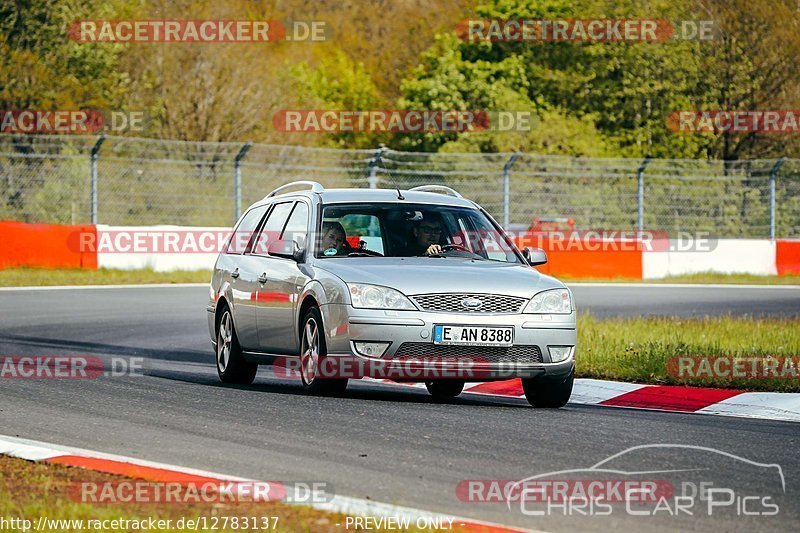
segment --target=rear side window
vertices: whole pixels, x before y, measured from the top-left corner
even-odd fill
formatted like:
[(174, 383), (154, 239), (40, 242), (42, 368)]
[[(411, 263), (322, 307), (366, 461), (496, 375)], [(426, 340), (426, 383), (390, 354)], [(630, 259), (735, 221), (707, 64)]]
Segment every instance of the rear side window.
[(245, 214), (240, 223), (236, 228), (232, 235), (227, 247), (226, 252), (230, 254), (241, 254), (245, 251), (253, 233), (263, 217), (269, 206), (261, 206), (252, 209)]
[(298, 245), (299, 250), (305, 247), (308, 228), (308, 223), (309, 213), (308, 206), (303, 202), (298, 202), (295, 206), (291, 214), (281, 237), (284, 240), (294, 240)]
[(252, 253), (260, 255), (266, 255), (269, 244), (274, 241), (278, 240), (281, 233), (286, 223), (293, 206), (293, 202), (284, 202), (276, 205), (270, 213), (259, 234), (252, 249)]

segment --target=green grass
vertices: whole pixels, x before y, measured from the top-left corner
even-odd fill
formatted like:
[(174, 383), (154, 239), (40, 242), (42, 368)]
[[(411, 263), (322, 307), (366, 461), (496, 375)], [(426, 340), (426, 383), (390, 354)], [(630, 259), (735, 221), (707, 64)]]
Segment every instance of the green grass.
[(674, 283), (697, 284), (743, 284), (766, 285), (800, 285), (800, 275), (796, 274), (777, 276), (764, 276), (748, 274), (723, 274), (712, 272), (699, 273), (683, 275), (657, 279), (646, 280), (626, 278), (603, 279), (593, 278), (573, 278), (555, 274), (556, 277), (565, 282), (595, 282), (642, 283), (667, 284)]
[(151, 269), (131, 270), (105, 269), (92, 270), (74, 269), (17, 268), (10, 269), (0, 269), (0, 287), (37, 286), (78, 285), (105, 285), (128, 284), (169, 283), (206, 283), (210, 281), (211, 272), (206, 270), (192, 271), (156, 272)]
[(716, 378), (701, 377), (681, 378), (668, 371), (668, 364), (671, 358), (678, 356), (741, 356), (745, 357), (800, 356), (800, 317), (791, 318), (711, 317), (686, 319), (673, 317), (631, 318), (598, 318), (585, 314), (579, 316), (577, 366), (579, 377), (618, 380), (660, 384), (681, 384), (685, 385), (785, 392), (800, 392), (800, 377), (788, 377), (780, 379)]
[[(227, 517), (248, 517), (250, 521), (264, 517), (277, 517), (277, 531), (302, 532), (314, 531), (340, 533), (345, 530), (345, 515), (316, 510), (308, 506), (290, 505), (280, 502), (250, 502), (193, 504), (163, 503), (86, 503), (80, 501), (78, 496), (70, 493), (70, 487), (85, 482), (101, 484), (135, 481), (129, 478), (66, 466), (37, 463), (0, 455), (0, 516), (8, 520), (14, 518), (24, 518), (32, 521), (32, 531), (41, 515), (52, 520), (84, 520), (84, 528), (66, 527), (55, 529), (52, 523), (48, 531), (99, 531), (87, 528), (86, 520), (144, 520), (150, 518), (172, 521), (173, 527), (158, 531), (187, 531), (191, 529), (176, 529), (175, 524), (180, 518), (195, 519), (199, 517), (217, 517), (220, 521)], [(110, 527), (101, 530), (106, 532), (143, 531), (134, 528), (128, 529)], [(216, 531), (254, 531), (257, 529), (238, 529), (234, 526)], [(454, 524), (454, 531), (465, 531)], [(411, 527), (409, 531), (425, 531)], [(270, 519), (270, 527), (275, 523)]]

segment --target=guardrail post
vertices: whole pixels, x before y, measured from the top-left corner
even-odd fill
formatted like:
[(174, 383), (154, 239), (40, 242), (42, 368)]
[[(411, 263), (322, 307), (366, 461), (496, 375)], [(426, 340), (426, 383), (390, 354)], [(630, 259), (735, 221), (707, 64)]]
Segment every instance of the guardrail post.
[(522, 153), (518, 151), (514, 153), (504, 165), (503, 170), (503, 228), (507, 230), (510, 224), (510, 169)]
[(637, 228), (640, 233), (644, 231), (644, 173), (652, 158), (650, 156), (646, 156), (637, 171)]
[(252, 144), (251, 142), (247, 142), (242, 147), (236, 156), (234, 162), (234, 195), (235, 203), (234, 207), (235, 211), (235, 215), (234, 222), (238, 220), (241, 215), (241, 170), (240, 165), (241, 161), (246, 155)]
[(368, 165), (368, 187), (371, 189), (376, 189), (378, 180), (377, 175), (377, 169), (384, 154), (387, 150), (384, 144), (380, 144)]
[(101, 134), (91, 150), (90, 167), (91, 192), (90, 207), (91, 211), (90, 218), (91, 224), (98, 224), (98, 179), (97, 164), (100, 149), (106, 138), (105, 134)]
[(786, 157), (781, 157), (772, 168), (769, 175), (769, 216), (770, 220), (769, 231), (769, 239), (774, 240), (776, 236), (776, 178), (779, 171), (786, 159)]

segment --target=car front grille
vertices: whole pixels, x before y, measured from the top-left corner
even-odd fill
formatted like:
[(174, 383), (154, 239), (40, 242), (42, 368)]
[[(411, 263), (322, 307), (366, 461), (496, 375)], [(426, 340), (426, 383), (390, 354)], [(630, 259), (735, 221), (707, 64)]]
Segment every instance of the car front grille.
[[(425, 294), (412, 296), (412, 298), (424, 311), (450, 313), (519, 313), (526, 302), (526, 298), (501, 295), (457, 293), (443, 293), (441, 294)], [(472, 308), (464, 306), (462, 302), (470, 299), (481, 301), (480, 307)]]
[(429, 342), (406, 342), (401, 344), (392, 360), (412, 359), (432, 362), (436, 361), (443, 362), (470, 359), (481, 362), (493, 363), (502, 362), (527, 363), (539, 363), (543, 362), (541, 350), (538, 345), (517, 345), (509, 347), (478, 347), (455, 345), (436, 345)]

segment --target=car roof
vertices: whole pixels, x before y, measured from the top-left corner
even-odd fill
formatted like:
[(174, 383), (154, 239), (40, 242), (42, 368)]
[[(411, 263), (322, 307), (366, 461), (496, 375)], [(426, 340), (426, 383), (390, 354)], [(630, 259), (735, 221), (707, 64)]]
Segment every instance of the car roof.
[(403, 201), (399, 199), (397, 189), (335, 188), (317, 192), (307, 190), (295, 191), (266, 198), (253, 205), (260, 205), (277, 200), (301, 197), (311, 199), (315, 196), (321, 198), (323, 204), (356, 202), (354, 203), (367, 202), (416, 203), (420, 203), (475, 208), (476, 204), (470, 200), (440, 193), (402, 190)]
[(439, 193), (401, 190), (403, 200), (399, 200), (397, 189), (368, 189), (340, 188), (338, 189), (327, 189), (320, 194), (324, 203), (359, 202), (397, 202), (420, 203), (433, 203), (443, 205), (471, 207), (475, 207), (474, 203), (469, 200)]

